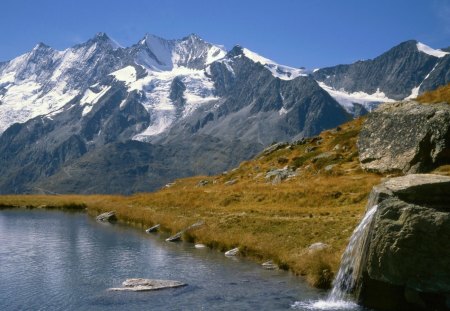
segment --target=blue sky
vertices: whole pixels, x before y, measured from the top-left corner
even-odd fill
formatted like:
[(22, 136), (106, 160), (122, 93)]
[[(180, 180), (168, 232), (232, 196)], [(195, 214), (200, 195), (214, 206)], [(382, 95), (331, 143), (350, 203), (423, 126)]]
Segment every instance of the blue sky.
[(435, 48), (450, 46), (450, 0), (444, 0), (237, 0), (146, 0), (128, 0), (124, 1), (110, 0), (39, 0), (2, 0), (0, 16), (0, 61), (8, 60), (31, 49), (39, 41), (58, 49), (64, 49), (72, 45), (86, 41), (98, 32), (105, 32), (125, 47), (135, 43), (148, 32), (166, 38), (180, 38), (194, 32), (209, 42), (225, 45), (227, 49), (239, 44), (283, 64), (299, 67), (315, 68), (344, 63), (350, 63), (360, 59), (372, 58), (401, 42), (410, 39), (416, 39)]

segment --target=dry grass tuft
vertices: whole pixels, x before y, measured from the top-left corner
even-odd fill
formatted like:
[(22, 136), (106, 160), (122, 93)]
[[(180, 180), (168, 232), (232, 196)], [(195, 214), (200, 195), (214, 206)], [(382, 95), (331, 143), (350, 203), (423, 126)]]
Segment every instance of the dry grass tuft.
[(439, 87), (439, 88), (433, 91), (428, 91), (417, 97), (417, 101), (421, 102), (422, 103), (440, 103), (444, 102), (450, 104), (450, 84), (447, 84), (447, 85)]

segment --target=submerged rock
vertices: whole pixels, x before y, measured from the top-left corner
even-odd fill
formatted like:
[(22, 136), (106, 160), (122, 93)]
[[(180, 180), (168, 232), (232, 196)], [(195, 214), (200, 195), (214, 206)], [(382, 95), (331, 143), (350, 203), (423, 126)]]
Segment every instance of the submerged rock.
[(206, 245), (202, 244), (196, 244), (193, 246), (197, 249), (203, 249), (207, 247)]
[(163, 289), (168, 288), (174, 288), (188, 285), (179, 281), (169, 280), (150, 279), (136, 278), (131, 278), (133, 279), (128, 279), (122, 283), (123, 287), (117, 288), (110, 288), (109, 291), (150, 291)]
[(385, 173), (390, 172), (417, 173), (427, 172), (443, 163), (450, 163), (450, 104), (420, 104), (416, 102), (400, 102), (381, 105), (377, 110), (369, 114), (361, 130), (358, 141), (359, 158), (363, 169), (370, 171)]
[(113, 222), (117, 221), (117, 219), (116, 215), (114, 211), (109, 211), (111, 212), (106, 212), (99, 215), (96, 218), (97, 221), (108, 222)]
[(450, 178), (438, 175), (422, 174), (417, 174), (390, 179), (378, 186), (372, 191), (373, 204), (377, 206), (369, 234), (369, 243), (365, 247), (361, 285), (361, 289), (358, 297), (361, 304), (372, 308), (386, 310), (448, 310), (450, 299)]

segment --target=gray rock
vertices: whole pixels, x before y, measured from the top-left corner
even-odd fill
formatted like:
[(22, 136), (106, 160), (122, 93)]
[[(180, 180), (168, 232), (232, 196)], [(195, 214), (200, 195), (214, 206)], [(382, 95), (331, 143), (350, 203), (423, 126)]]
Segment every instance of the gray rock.
[(224, 183), (226, 185), (232, 185), (237, 183), (237, 179), (233, 179), (231, 180), (230, 180)]
[(209, 181), (207, 180), (200, 180), (197, 184), (196, 186), (198, 187), (202, 187), (208, 185), (209, 183)]
[[(374, 204), (378, 204), (369, 235), (370, 241), (366, 248), (367, 252), (363, 263), (362, 284), (359, 300), (366, 306), (377, 309), (398, 310), (445, 310), (445, 302), (450, 292), (450, 249), (449, 245), (450, 237), (450, 178), (438, 175), (422, 174), (414, 174), (388, 180), (373, 189), (371, 196)], [(379, 299), (380, 295), (384, 298)]]
[(150, 291), (171, 288), (186, 286), (187, 284), (183, 283), (179, 281), (169, 280), (150, 279), (136, 278), (131, 278), (133, 279), (128, 279), (122, 283), (123, 287), (117, 288), (110, 288), (109, 291)]
[(264, 269), (269, 270), (277, 270), (279, 268), (272, 260), (268, 260), (270, 261), (265, 262), (261, 265)]
[(225, 251), (225, 256), (230, 257), (232, 257), (238, 255), (239, 251), (239, 248), (234, 248), (230, 250), (229, 249), (226, 253)]
[(426, 172), (441, 164), (450, 162), (450, 105), (444, 104), (425, 105), (414, 102), (400, 102), (393, 104), (385, 104), (369, 115), (360, 133), (358, 141), (359, 158), (363, 169), (380, 173), (393, 172), (413, 173)]
[(111, 212), (106, 212), (99, 215), (96, 218), (97, 221), (106, 222), (113, 222), (117, 221), (117, 218), (114, 211), (109, 211)]
[(285, 168), (279, 169), (273, 169), (266, 173), (265, 178), (268, 181), (275, 185), (280, 183), (287, 178), (296, 176), (296, 175), (295, 171), (291, 168), (287, 166), (283, 167)]
[(184, 233), (197, 228), (205, 224), (204, 223), (203, 221), (199, 221), (195, 223), (175, 234), (166, 239), (167, 242), (176, 242), (181, 240)]
[(313, 253), (327, 249), (331, 246), (325, 243), (319, 242), (317, 242), (312, 244), (308, 247), (308, 253)]
[(194, 247), (197, 249), (203, 249), (207, 247), (206, 245), (198, 243), (199, 244), (195, 244)]
[(158, 231), (160, 227), (160, 224), (157, 224), (145, 230), (148, 233), (152, 233)]
[(284, 148), (290, 145), (286, 142), (281, 142), (279, 143), (275, 143), (263, 150), (262, 155), (268, 155), (276, 151)]
[(169, 237), (164, 241), (171, 242), (176, 242), (181, 241), (183, 233), (185, 232), (183, 231), (181, 231), (177, 233), (176, 234)]
[(336, 164), (331, 164), (329, 165), (328, 165), (324, 167), (324, 171), (328, 172), (332, 171), (335, 166), (336, 168)]

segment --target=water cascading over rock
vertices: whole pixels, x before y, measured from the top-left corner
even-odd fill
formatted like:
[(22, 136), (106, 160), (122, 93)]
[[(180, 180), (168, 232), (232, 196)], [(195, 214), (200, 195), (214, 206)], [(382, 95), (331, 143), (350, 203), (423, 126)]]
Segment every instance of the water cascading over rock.
[(344, 253), (339, 271), (336, 278), (333, 289), (326, 303), (330, 305), (341, 305), (355, 301), (359, 304), (380, 310), (450, 310), (450, 177), (427, 174), (415, 174), (390, 179), (373, 188), (364, 218), (355, 230)]

